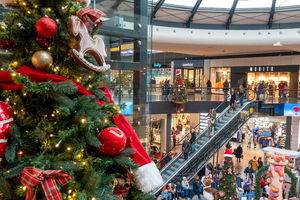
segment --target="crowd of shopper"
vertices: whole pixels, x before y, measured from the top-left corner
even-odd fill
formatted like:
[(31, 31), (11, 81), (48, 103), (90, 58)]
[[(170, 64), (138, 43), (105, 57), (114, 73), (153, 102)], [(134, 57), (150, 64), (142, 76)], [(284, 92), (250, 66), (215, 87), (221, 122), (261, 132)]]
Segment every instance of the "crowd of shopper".
[(261, 81), (256, 83), (252, 82), (250, 86), (249, 84), (249, 89), (255, 91), (257, 101), (258, 100), (263, 100), (268, 96), (274, 97), (277, 91), (278, 91), (278, 93), (279, 97), (284, 98), (286, 98), (289, 91), (288, 84), (286, 81), (280, 81), (278, 85), (273, 81), (264, 82), (266, 81)]

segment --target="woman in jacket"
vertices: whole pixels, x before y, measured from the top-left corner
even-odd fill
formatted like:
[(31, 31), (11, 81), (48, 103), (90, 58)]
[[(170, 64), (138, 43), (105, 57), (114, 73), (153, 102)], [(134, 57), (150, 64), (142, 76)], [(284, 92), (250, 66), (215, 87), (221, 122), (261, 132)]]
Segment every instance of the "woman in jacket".
[(235, 151), (235, 155), (237, 159), (237, 163), (238, 161), (240, 164), (242, 156), (243, 152), (243, 150), (240, 144)]

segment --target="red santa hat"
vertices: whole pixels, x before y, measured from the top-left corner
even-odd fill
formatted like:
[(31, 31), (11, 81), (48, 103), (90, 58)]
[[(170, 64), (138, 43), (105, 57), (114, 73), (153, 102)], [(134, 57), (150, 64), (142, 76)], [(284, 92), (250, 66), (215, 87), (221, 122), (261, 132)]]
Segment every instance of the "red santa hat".
[(234, 157), (234, 155), (231, 149), (230, 148), (226, 148), (224, 155), (224, 157)]
[[(160, 173), (154, 162), (150, 158), (141, 143), (135, 132), (127, 120), (124, 115), (120, 114), (119, 116), (114, 116), (114, 121), (117, 127), (122, 130), (128, 139), (127, 143), (127, 147), (133, 148), (134, 153), (131, 157), (135, 163), (139, 165), (139, 167), (134, 173), (134, 177), (137, 182), (140, 189), (144, 192), (149, 192), (162, 185), (163, 181)], [(112, 104), (113, 102), (111, 95), (107, 88), (98, 88), (103, 90), (103, 92), (109, 99)]]

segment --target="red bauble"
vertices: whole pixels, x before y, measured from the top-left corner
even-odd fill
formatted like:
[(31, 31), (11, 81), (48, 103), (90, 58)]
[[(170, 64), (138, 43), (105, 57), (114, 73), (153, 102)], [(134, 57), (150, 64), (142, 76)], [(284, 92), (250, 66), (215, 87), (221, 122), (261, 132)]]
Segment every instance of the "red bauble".
[(13, 124), (13, 112), (12, 108), (8, 105), (8, 102), (0, 102), (0, 161), (2, 161), (2, 159), (5, 153), (7, 145), (7, 140), (9, 136), (9, 132), (11, 127)]
[(46, 38), (51, 38), (55, 36), (57, 32), (57, 25), (55, 21), (50, 18), (46, 16), (38, 20), (36, 24), (36, 30), (39, 35)]
[(126, 139), (125, 135), (119, 128), (111, 127), (103, 130), (99, 133), (98, 138), (100, 140), (101, 144), (99, 148), (101, 153), (112, 156), (117, 155), (122, 152), (125, 148), (126, 144)]
[(227, 192), (228, 193), (230, 193), (229, 189)]
[(18, 44), (10, 40), (4, 40), (0, 39), (0, 49), (5, 50), (9, 50), (15, 48), (17, 45)]
[(35, 40), (39, 45), (40, 47), (45, 48), (49, 47), (51, 44), (51, 40), (50, 38), (46, 38), (39, 35), (38, 35)]

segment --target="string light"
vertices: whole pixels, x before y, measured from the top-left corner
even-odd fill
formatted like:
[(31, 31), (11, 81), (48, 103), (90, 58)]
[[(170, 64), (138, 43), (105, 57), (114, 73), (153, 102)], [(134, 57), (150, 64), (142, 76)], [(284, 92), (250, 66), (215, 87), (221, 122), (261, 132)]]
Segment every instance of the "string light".
[(54, 137), (54, 135), (52, 134), (50, 134), (50, 137)]
[(27, 187), (25, 186), (23, 186), (22, 189), (24, 191), (26, 191)]
[(24, 91), (23, 96), (26, 96), (28, 94), (25, 92)]
[(29, 14), (31, 14), (31, 12), (29, 11), (26, 12)]
[(68, 191), (68, 194), (71, 194), (72, 192), (72, 190), (70, 188)]
[(61, 21), (58, 19), (56, 19), (56, 22), (59, 23)]
[(62, 141), (61, 139), (55, 146), (57, 149), (59, 147)]
[(37, 8), (38, 8), (38, 5), (36, 4), (32, 7)]
[(26, 2), (22, 2), (22, 5), (25, 6), (26, 6)]
[(65, 150), (70, 151), (73, 149), (71, 147), (66, 147), (68, 148)]
[(106, 119), (104, 119), (104, 123), (108, 123), (108, 120)]
[(94, 198), (93, 196), (91, 200), (96, 200), (95, 196)]
[(80, 120), (83, 125), (86, 121), (86, 118), (83, 118)]
[(47, 8), (47, 9), (50, 13), (52, 10), (51, 8)]
[(25, 153), (23, 151), (19, 151), (18, 154), (19, 155), (21, 156)]
[(82, 164), (83, 166), (87, 165), (87, 162), (83, 161)]

